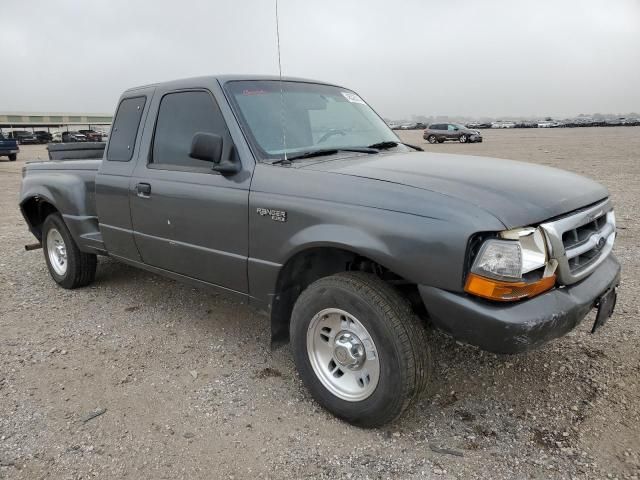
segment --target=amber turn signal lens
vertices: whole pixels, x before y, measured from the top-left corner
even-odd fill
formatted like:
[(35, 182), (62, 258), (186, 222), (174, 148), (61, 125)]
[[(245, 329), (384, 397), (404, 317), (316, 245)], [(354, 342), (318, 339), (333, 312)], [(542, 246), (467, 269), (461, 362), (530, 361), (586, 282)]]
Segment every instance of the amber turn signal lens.
[(543, 278), (534, 282), (505, 282), (491, 279), (470, 273), (465, 284), (465, 291), (471, 294), (487, 299), (499, 301), (516, 301), (521, 299), (533, 297), (550, 289), (555, 285), (556, 279), (555, 275)]

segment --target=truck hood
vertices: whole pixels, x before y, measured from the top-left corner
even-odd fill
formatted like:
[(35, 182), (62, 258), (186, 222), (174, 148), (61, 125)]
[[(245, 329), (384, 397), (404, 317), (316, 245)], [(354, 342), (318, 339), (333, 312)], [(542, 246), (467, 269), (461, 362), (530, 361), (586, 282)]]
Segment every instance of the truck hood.
[(474, 205), (490, 213), (497, 218), (508, 228), (533, 225), (594, 203), (607, 197), (609, 193), (605, 187), (594, 181), (579, 175), (559, 169), (529, 163), (493, 158), (463, 155), (419, 152), (394, 154), (390, 153), (344, 158), (308, 164), (300, 168), (336, 174), (347, 175), (394, 183), (451, 196)]

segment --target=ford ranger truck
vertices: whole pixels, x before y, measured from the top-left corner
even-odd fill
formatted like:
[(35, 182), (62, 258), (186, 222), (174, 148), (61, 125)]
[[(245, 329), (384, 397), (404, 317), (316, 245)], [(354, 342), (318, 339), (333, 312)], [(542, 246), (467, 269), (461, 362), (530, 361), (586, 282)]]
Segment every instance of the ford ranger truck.
[(120, 98), (103, 158), (29, 162), (24, 169), (19, 203), (29, 228), (42, 248), (51, 277), (63, 288), (72, 289), (92, 283), (100, 254), (169, 278), (239, 296), (270, 315), (273, 345), (289, 341), (300, 377), (318, 403), (344, 420), (363, 427), (379, 426), (396, 418), (428, 387), (432, 374), (429, 327), (440, 329), (456, 339), (492, 352), (515, 353), (533, 349), (572, 330), (595, 307), (594, 331), (612, 315), (621, 268), (612, 251), (616, 234), (615, 217), (608, 191), (597, 182), (569, 172), (533, 164), (490, 158), (426, 152), (402, 142), (356, 92), (340, 86), (306, 80), (248, 76), (225, 76), (188, 79), (128, 89)]

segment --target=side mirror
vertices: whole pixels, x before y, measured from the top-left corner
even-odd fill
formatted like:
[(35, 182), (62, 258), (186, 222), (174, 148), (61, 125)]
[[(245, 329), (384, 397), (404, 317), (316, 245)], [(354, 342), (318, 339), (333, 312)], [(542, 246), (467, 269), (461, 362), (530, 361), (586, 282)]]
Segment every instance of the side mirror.
[[(213, 170), (224, 175), (232, 175), (237, 173), (242, 169), (239, 160), (233, 158), (226, 160), (222, 160), (223, 146), (223, 140), (220, 135), (201, 132), (197, 132), (193, 137), (189, 157), (205, 161), (209, 161), (213, 163), (212, 171)], [(233, 145), (230, 152), (233, 153)]]
[(189, 154), (190, 157), (196, 159), (213, 162), (215, 164), (219, 164), (222, 156), (223, 140), (221, 136), (209, 133), (196, 132), (193, 137)]

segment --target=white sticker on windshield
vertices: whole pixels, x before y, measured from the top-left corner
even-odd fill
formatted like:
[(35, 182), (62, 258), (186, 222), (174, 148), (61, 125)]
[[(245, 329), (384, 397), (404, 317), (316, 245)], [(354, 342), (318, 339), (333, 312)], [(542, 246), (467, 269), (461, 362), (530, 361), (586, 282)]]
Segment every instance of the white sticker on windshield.
[(356, 103), (365, 104), (365, 103), (357, 94), (350, 92), (341, 92), (344, 97), (350, 102), (352, 103)]

